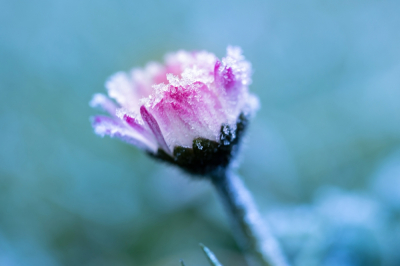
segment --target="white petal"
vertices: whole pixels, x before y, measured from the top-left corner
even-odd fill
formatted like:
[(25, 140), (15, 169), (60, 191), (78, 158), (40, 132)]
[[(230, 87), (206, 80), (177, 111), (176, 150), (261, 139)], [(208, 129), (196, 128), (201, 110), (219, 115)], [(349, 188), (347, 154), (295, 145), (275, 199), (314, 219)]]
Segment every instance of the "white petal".
[(103, 94), (98, 93), (94, 95), (93, 96), (93, 97), (89, 104), (90, 106), (94, 108), (99, 107), (105, 111), (107, 111), (110, 115), (115, 116), (117, 107), (114, 102), (111, 101), (108, 97)]
[(95, 133), (101, 136), (109, 135), (111, 137), (116, 137), (126, 142), (134, 145), (142, 149), (147, 150), (151, 152), (156, 153), (158, 148), (157, 144), (136, 131), (130, 127), (124, 124), (120, 121), (113, 118), (108, 117), (104, 116), (95, 116), (92, 122), (92, 125), (95, 131)]
[(118, 72), (109, 78), (105, 85), (108, 91), (108, 95), (113, 98), (123, 107), (129, 110), (135, 110), (139, 108), (138, 102), (139, 101), (136, 90), (135, 85), (129, 78), (126, 73), (122, 72)]

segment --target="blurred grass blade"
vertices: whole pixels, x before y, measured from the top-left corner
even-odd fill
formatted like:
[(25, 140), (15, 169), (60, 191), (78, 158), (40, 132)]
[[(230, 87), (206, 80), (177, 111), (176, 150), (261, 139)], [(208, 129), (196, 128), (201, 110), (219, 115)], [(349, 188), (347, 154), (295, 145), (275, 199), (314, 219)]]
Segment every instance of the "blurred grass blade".
[(201, 243), (199, 244), (204, 252), (208, 259), (208, 260), (212, 266), (222, 266), (222, 265), (218, 260), (212, 251), (202, 244)]
[(183, 260), (182, 259), (180, 260), (181, 266), (186, 266)]

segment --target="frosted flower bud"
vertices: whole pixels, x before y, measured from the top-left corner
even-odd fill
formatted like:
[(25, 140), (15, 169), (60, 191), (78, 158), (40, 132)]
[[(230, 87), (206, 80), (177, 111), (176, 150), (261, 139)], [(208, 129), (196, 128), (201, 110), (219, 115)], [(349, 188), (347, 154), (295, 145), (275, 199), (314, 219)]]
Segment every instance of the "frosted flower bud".
[(119, 72), (110, 77), (105, 86), (109, 95), (95, 94), (90, 104), (93, 107), (99, 107), (108, 112), (111, 116), (95, 116), (92, 123), (95, 133), (101, 136), (107, 135), (119, 138), (144, 150), (154, 157), (158, 158), (179, 166), (192, 174), (206, 175), (221, 167), (227, 167), (234, 155), (249, 118), (253, 115), (258, 107), (258, 99), (247, 91), (251, 81), (251, 64), (245, 60), (240, 48), (228, 46), (226, 56), (220, 61), (214, 54), (203, 51), (197, 52), (180, 51), (166, 55), (164, 64), (149, 62), (144, 69), (136, 68), (127, 73)]

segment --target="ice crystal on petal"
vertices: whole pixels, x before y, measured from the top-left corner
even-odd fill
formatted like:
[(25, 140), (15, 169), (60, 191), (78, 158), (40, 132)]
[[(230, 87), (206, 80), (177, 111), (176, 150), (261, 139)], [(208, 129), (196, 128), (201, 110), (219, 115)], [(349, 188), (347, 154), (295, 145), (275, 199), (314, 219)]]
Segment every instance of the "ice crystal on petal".
[[(89, 105), (95, 107), (100, 106), (112, 115), (113, 120), (101, 119), (93, 125), (97, 134), (115, 136), (143, 148), (156, 156), (184, 166), (188, 170), (191, 163), (196, 162), (204, 168), (208, 169), (204, 164), (207, 160), (217, 165), (217, 161), (224, 164), (229, 163), (228, 159), (212, 159), (214, 153), (220, 156), (229, 156), (233, 146), (238, 144), (238, 137), (246, 125), (246, 120), (253, 115), (258, 106), (258, 98), (248, 93), (248, 87), (251, 82), (251, 65), (244, 57), (240, 48), (228, 46), (226, 56), (220, 60), (213, 54), (203, 51), (188, 52), (183, 50), (166, 55), (164, 64), (149, 62), (144, 69), (136, 68), (129, 73), (118, 72), (106, 82), (108, 96), (116, 101), (116, 105), (104, 95), (96, 94)], [(196, 170), (199, 174), (203, 170)]]

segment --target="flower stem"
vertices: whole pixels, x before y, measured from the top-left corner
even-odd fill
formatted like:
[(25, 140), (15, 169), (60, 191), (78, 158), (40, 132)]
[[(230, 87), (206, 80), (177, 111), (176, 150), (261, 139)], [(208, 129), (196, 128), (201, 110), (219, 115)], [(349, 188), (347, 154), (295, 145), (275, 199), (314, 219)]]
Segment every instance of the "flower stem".
[(266, 224), (262, 219), (258, 211), (250, 193), (238, 176), (229, 169), (225, 169), (214, 173), (211, 177), (214, 185), (228, 212), (232, 219), (233, 229), (238, 242), (242, 247), (244, 251), (250, 255), (248, 258), (251, 265), (268, 266), (285, 266), (289, 265), (281, 250), (277, 241)]

